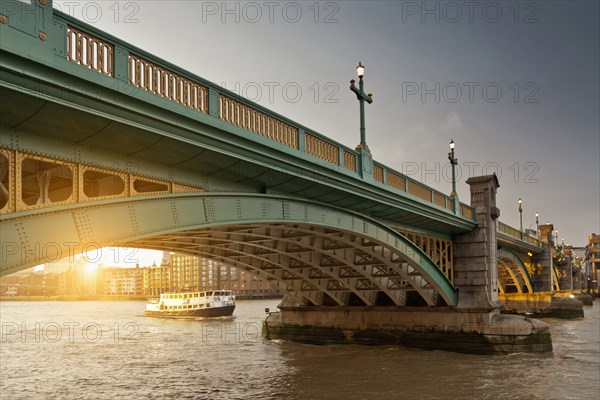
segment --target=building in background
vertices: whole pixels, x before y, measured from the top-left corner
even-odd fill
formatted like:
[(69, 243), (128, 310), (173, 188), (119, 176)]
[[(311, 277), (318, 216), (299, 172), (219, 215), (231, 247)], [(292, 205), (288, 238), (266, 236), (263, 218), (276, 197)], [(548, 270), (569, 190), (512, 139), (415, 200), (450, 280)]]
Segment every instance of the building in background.
[(83, 264), (77, 263), (69, 266), (67, 270), (59, 273), (58, 295), (65, 295), (70, 296), (74, 295), (85, 296), (94, 296), (100, 293), (99, 288), (102, 284), (97, 278), (96, 270), (87, 266), (85, 262)]
[(269, 283), (261, 280), (253, 275), (217, 261), (189, 255), (164, 253), (163, 259), (160, 266), (155, 265), (143, 269), (144, 294), (155, 296), (165, 292), (203, 291), (210, 290), (232, 290), (238, 298), (259, 298), (280, 296), (280, 292)]
[(599, 291), (600, 273), (600, 235), (593, 233), (588, 236), (588, 244), (586, 247), (585, 261), (590, 274), (589, 289), (597, 295), (600, 295)]
[(71, 264), (55, 263), (57, 268), (67, 268), (59, 273), (52, 273), (45, 270), (37, 271), (30, 270), (0, 278), (0, 296), (82, 296), (87, 298), (105, 296), (156, 296), (166, 292), (209, 291), (207, 290), (231, 290), (239, 299), (279, 297), (282, 293), (266, 281), (262, 281), (255, 275), (216, 261), (189, 255), (164, 253), (160, 266), (154, 265), (143, 268), (130, 268), (94, 266), (81, 259), (74, 260)]
[(54, 273), (47, 273), (43, 271), (39, 271), (27, 270), (27, 272), (8, 275), (0, 278), (0, 296), (53, 296), (58, 293), (59, 281), (59, 275)]
[(134, 268), (123, 268), (119, 267), (99, 268), (97, 274), (97, 278), (102, 284), (102, 292), (100, 294), (107, 296), (134, 296), (144, 294), (144, 269), (140, 269), (139, 265)]

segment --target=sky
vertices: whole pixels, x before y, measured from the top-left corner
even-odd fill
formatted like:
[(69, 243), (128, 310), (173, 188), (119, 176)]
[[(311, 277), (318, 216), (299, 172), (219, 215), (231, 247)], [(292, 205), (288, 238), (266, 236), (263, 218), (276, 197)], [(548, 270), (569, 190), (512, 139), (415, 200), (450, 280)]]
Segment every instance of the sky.
[(540, 213), (540, 223), (552, 222), (565, 242), (582, 247), (591, 232), (600, 233), (600, 82), (599, 41), (600, 1), (322, 1), (259, 1), (255, 2), (169, 1), (115, 1), (55, 2), (54, 7), (211, 81), (220, 84), (351, 148), (359, 143), (359, 117), (357, 99), (349, 89), (349, 81), (356, 78), (355, 68), (359, 61), (365, 65), (365, 90), (373, 93), (374, 104), (366, 105), (366, 138), (374, 159), (446, 193), (452, 192), (447, 156), (450, 139), (455, 140), (459, 171), (457, 189), (461, 201), (470, 203), (467, 177), (495, 173), (499, 176), (498, 205), (502, 222), (519, 227), (518, 199), (523, 198), (523, 226), (535, 229), (535, 212)]

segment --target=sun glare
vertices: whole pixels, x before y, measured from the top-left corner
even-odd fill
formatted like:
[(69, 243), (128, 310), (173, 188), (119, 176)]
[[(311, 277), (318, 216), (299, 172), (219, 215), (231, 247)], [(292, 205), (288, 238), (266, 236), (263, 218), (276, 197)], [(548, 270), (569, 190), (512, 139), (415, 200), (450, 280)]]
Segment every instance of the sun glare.
[(98, 264), (96, 263), (89, 263), (85, 266), (85, 270), (86, 274), (93, 274), (97, 271), (98, 267)]

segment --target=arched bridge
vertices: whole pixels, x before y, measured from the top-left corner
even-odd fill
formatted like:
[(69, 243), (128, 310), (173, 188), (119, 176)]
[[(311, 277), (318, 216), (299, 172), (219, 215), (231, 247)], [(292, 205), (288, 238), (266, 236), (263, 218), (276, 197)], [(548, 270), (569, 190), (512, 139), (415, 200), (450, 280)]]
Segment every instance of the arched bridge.
[[(476, 209), (373, 160), (366, 148), (352, 149), (106, 33), (52, 9), (51, 1), (30, 4), (8, 0), (2, 2), (0, 33), (0, 113), (0, 226), (2, 253), (1, 276), (85, 250), (87, 246), (131, 246), (180, 252), (217, 260), (258, 275), (307, 305), (457, 305), (459, 295), (454, 283), (454, 238), (476, 228)], [(500, 253), (500, 291), (533, 291), (519, 254), (542, 252), (539, 240), (499, 223), (498, 244), (507, 250)], [(35, 17), (21, 19), (23, 11)]]

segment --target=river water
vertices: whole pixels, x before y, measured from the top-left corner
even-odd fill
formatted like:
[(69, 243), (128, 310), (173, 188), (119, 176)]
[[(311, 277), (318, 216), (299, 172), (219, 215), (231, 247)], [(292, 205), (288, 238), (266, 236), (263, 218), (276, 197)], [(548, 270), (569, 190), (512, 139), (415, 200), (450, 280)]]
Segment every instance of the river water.
[(480, 356), (394, 347), (372, 347), (352, 345), (318, 346), (279, 341), (265, 342), (260, 339), (260, 328), (265, 306), (274, 309), (279, 300), (238, 301), (234, 318), (198, 321), (148, 318), (143, 316), (144, 302), (0, 302), (2, 333), (0, 348), (0, 399), (7, 399), (224, 399), (545, 399), (598, 399), (600, 391), (600, 303), (585, 308), (585, 320), (545, 320), (552, 325), (554, 352), (540, 355), (519, 354), (496, 356)]

